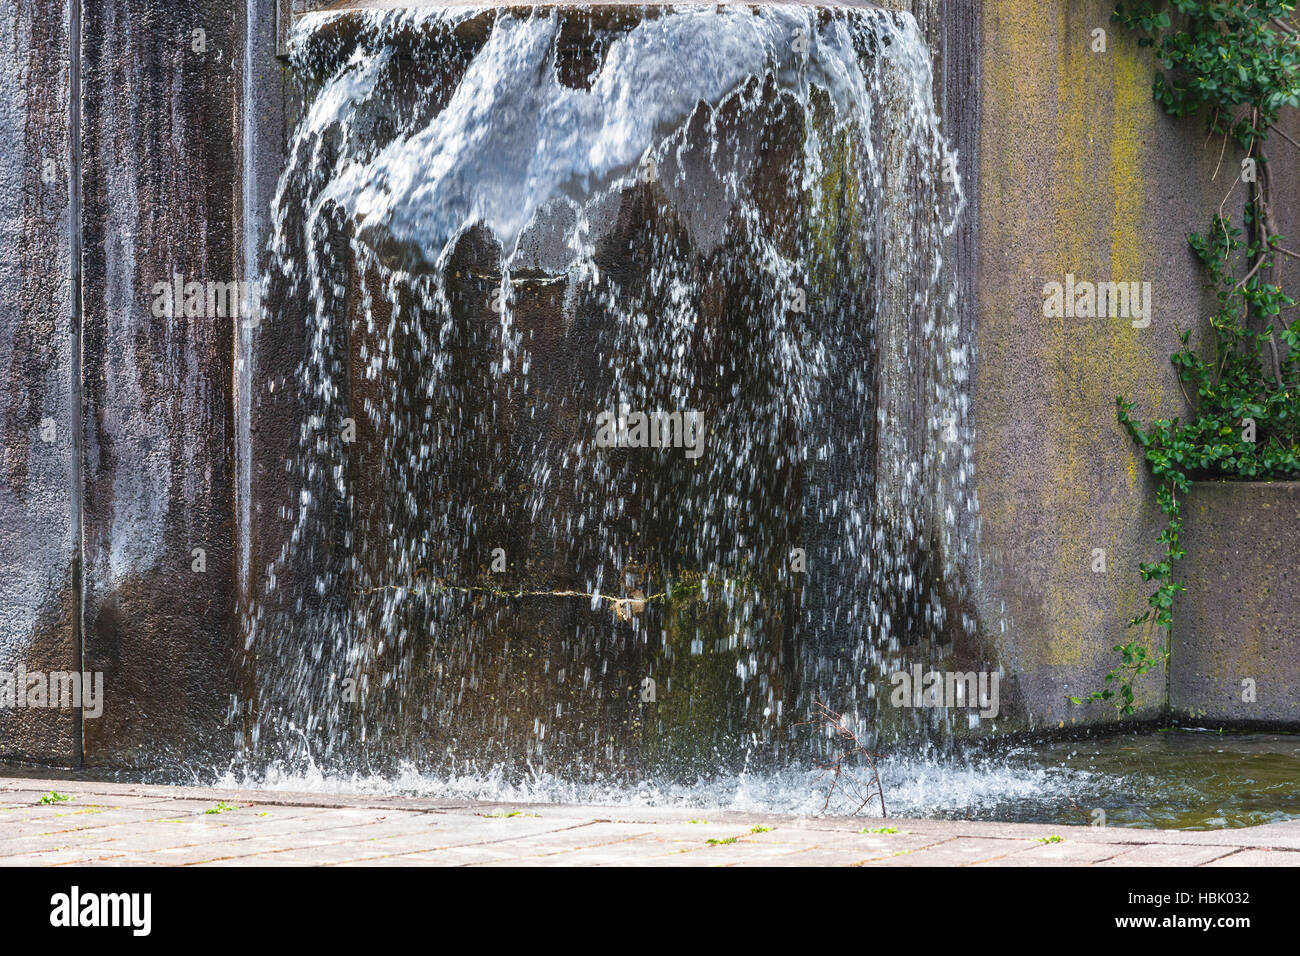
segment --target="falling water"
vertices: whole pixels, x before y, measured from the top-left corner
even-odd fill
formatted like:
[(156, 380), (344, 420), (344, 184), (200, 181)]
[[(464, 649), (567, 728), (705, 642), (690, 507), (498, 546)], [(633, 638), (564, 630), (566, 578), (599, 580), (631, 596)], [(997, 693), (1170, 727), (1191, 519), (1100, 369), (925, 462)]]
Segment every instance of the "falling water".
[[(292, 771), (506, 775), (523, 768), (558, 779), (657, 778), (799, 766), (824, 744), (824, 729), (805, 723), (815, 700), (841, 712), (866, 743), (936, 738), (976, 717), (888, 708), (888, 674), (916, 663), (980, 668), (967, 577), (975, 514), (967, 382), (969, 358), (942, 253), (962, 207), (960, 180), (932, 104), (929, 55), (911, 17), (876, 10), (761, 7), (459, 9), (310, 15), (297, 27), (292, 65), (308, 96), (276, 198), (267, 301), (273, 322), (305, 323), (306, 346), (297, 377), (302, 435), (284, 463), (295, 497), (283, 503), (284, 545), (246, 619), (248, 754)], [(676, 447), (604, 447), (601, 414), (677, 413)]]

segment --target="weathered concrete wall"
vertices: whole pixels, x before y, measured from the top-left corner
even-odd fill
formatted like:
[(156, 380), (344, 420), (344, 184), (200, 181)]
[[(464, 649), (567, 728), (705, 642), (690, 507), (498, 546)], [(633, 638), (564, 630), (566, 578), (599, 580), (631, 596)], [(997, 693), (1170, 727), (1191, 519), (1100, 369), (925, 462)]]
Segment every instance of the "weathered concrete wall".
[[(0, 490), (0, 670), (100, 671), (105, 683), (104, 716), (84, 723), (76, 709), (0, 710), (0, 758), (70, 765), (86, 764), (159, 766), (171, 757), (229, 752), (238, 727), (226, 721), (228, 702), (238, 686), (240, 658), (235, 647), (235, 575), (247, 567), (247, 549), (236, 545), (236, 506), (244, 508), (240, 528), (249, 526), (250, 495), (235, 496), (236, 473), (249, 488), (248, 457), (235, 454), (249, 446), (250, 334), (230, 318), (154, 314), (154, 283), (253, 279), (266, 232), (265, 212), (280, 169), (285, 139), (283, 67), (275, 57), (278, 0), (236, 4), (130, 0), (74, 6), (32, 0), (8, 6), (0, 20), (0, 41), (8, 52), (0, 76), (0, 117), (7, 145), (0, 189), (5, 214), (0, 229), (0, 288), (12, 307), (0, 321), (2, 464)], [(195, 549), (202, 549), (204, 571), (195, 571)], [(71, 211), (74, 185), (85, 200)]]
[[(85, 761), (101, 765), (144, 764), (229, 746), (240, 728), (226, 724), (226, 700), (245, 680), (235, 618), (283, 542), (276, 513), (287, 500), (283, 450), (297, 439), (290, 379), (302, 347), (300, 328), (238, 329), (230, 319), (160, 318), (150, 311), (154, 281), (252, 279), (266, 236), (265, 214), (292, 121), (291, 79), (274, 55), (283, 0), (231, 3), (124, 0), (84, 3), (84, 256), (84, 374), (78, 374), (69, 206), (70, 10), (67, 0), (25, 0), (0, 12), (0, 40), (13, 54), (0, 69), (0, 118), (8, 150), (0, 175), (0, 290), (14, 307), (0, 319), (0, 431), (0, 668), (81, 669), (77, 529), (85, 525), (84, 668), (106, 672), (105, 717), (86, 724)], [(1148, 589), (1135, 570), (1156, 555), (1162, 523), (1144, 462), (1115, 420), (1114, 395), (1136, 399), (1143, 419), (1184, 413), (1169, 357), (1180, 329), (1206, 314), (1201, 275), (1184, 235), (1205, 228), (1236, 174), (1233, 154), (1206, 140), (1202, 118), (1172, 121), (1151, 100), (1152, 56), (1109, 20), (1110, 0), (897, 1), (885, 5), (912, 8), (933, 44), (944, 125), (960, 151), (969, 209), (956, 241), (958, 305), (976, 343), (976, 476), (982, 505), (977, 589), (981, 639), (1005, 669), (1004, 703), (1021, 717), (996, 723), (999, 729), (1053, 728), (1114, 719), (1110, 708), (1072, 706), (1064, 698), (1100, 687), (1128, 617), (1143, 610)], [(1177, 712), (1210, 716), (1237, 669), (1295, 648), (1276, 635), (1286, 605), (1266, 602), (1240, 611), (1264, 644), (1224, 659), (1190, 593), (1181, 605), (1169, 699)], [(1070, 274), (1091, 281), (1150, 281), (1156, 309), (1147, 329), (1120, 319), (1046, 319), (1041, 312), (1043, 284)], [(0, 756), (75, 765), (83, 751), (75, 712), (0, 712)], [(1281, 141), (1272, 149), (1278, 197), (1295, 197), (1300, 165)], [(1165, 704), (1165, 676), (1157, 672), (1141, 687), (1141, 717), (1157, 715)], [(1241, 552), (1242, 572), (1285, 569), (1287, 555)], [(1198, 529), (1189, 510), (1187, 581), (1197, 572)], [(1258, 704), (1240, 719), (1274, 720), (1261, 672)], [(1300, 203), (1282, 208), (1282, 233), (1300, 235)], [(1107, 30), (1107, 52), (1089, 49), (1097, 27)], [(207, 571), (192, 571), (194, 548), (204, 548)], [(1094, 549), (1105, 550), (1106, 572), (1094, 573)], [(205, 30), (206, 53), (193, 50), (194, 29)], [(45, 418), (55, 422), (53, 442), (40, 440)], [(1240, 187), (1224, 208), (1240, 216)], [(1204, 634), (1210, 651), (1187, 649)]]
[[(1185, 240), (1187, 232), (1205, 230), (1237, 172), (1230, 150), (1216, 178), (1221, 142), (1207, 143), (1204, 118), (1171, 121), (1152, 100), (1153, 57), (1110, 20), (1111, 0), (1074, 0), (1045, 4), (1028, 0), (989, 0), (982, 9), (978, 347), (975, 410), (978, 431), (976, 469), (982, 509), (981, 625), (1031, 717), (1030, 726), (1052, 728), (1114, 718), (1108, 705), (1072, 706), (1065, 696), (1098, 689), (1116, 657), (1111, 647), (1132, 637), (1125, 620), (1142, 611), (1150, 588), (1137, 575), (1139, 561), (1155, 559), (1162, 522), (1145, 462), (1115, 419), (1115, 395), (1135, 400), (1143, 420), (1185, 414), (1169, 355), (1178, 348), (1177, 333), (1207, 315), (1202, 275)], [(1155, 315), (1146, 329), (1121, 319), (1044, 318), (1043, 285), (1069, 274), (1088, 281), (1151, 282)], [(1140, 717), (1152, 717), (1164, 707), (1164, 673), (1156, 671), (1139, 686)], [(1091, 52), (1092, 30), (1106, 29), (1107, 52)], [(1243, 191), (1239, 186), (1224, 208), (1239, 220)], [(1105, 550), (1106, 571), (1094, 573), (1094, 549)]]
[[(0, 18), (0, 139), (5, 147), (0, 168), (0, 374), (0, 670), (12, 674), (20, 667), (39, 672), (80, 670), (74, 595), (77, 562), (74, 436), (77, 419), (74, 358), (74, 321), (70, 281), (71, 253), (69, 110), (69, 4), (63, 0), (4, 4)], [(72, 765), (80, 758), (79, 715), (74, 709), (0, 709), (0, 757)]]
[(1300, 674), (1300, 605), (1296, 587), (1300, 572), (1296, 559), (1296, 542), (1300, 540), (1300, 482), (1252, 483), (1197, 482), (1183, 502), (1186, 556), (1174, 572), (1188, 589), (1176, 599), (1174, 638), (1169, 680), (1170, 708), (1182, 720), (1213, 726), (1217, 722), (1273, 724), (1300, 722), (1300, 694), (1295, 693)]
[[(88, 765), (159, 765), (172, 756), (203, 754), (222, 735), (229, 690), (234, 597), (232, 364), (235, 336), (232, 318), (156, 314), (154, 284), (173, 280), (226, 283), (242, 278), (242, 247), (235, 220), (240, 191), (238, 96), (241, 83), (244, 16), (241, 6), (212, 0), (109, 0), (86, 5), (83, 32), (84, 269), (85, 525), (84, 656), (87, 670), (104, 672), (106, 704), (102, 718), (85, 723), (85, 760)], [(195, 570), (199, 548), (205, 570)]]

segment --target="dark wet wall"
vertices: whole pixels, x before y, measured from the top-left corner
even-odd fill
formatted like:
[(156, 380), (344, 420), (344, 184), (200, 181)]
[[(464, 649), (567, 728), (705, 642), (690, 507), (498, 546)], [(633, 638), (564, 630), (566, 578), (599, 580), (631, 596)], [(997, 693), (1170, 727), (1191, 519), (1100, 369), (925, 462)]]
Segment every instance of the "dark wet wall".
[[(0, 320), (0, 354), (8, 373), (0, 389), (4, 441), (0, 512), (0, 669), (102, 672), (106, 694), (102, 717), (83, 720), (75, 708), (0, 711), (0, 757), (65, 765), (156, 767), (236, 749), (249, 715), (229, 712), (232, 695), (246, 701), (252, 662), (238, 648), (238, 615), (283, 543), (275, 516), (293, 495), (284, 477), (284, 450), (297, 440), (296, 410), (287, 387), (302, 351), (301, 331), (285, 324), (242, 329), (229, 317), (154, 314), (154, 283), (251, 279), (266, 237), (265, 216), (281, 167), (294, 96), (281, 59), (287, 1), (95, 0), (74, 4), (19, 0), (4, 15), (3, 119), (11, 161), (3, 165), (5, 214), (0, 284), (13, 307)], [(967, 130), (973, 96), (944, 100), (945, 120)], [(943, 35), (927, 0), (915, 11), (933, 40)], [(962, 70), (972, 34), (943, 60)], [(293, 13), (318, 5), (292, 0)]]
[[(71, 269), (69, 106), (70, 10), (65, 0), (28, 0), (0, 5), (0, 132), (5, 158), (0, 165), (0, 517), (0, 671), (16, 675), (21, 667), (37, 672), (74, 669), (79, 655), (74, 596), (77, 557), (74, 508), (76, 404)], [(0, 755), (33, 761), (66, 763), (80, 750), (78, 713), (72, 710), (0, 709)]]
[[(256, 0), (250, 19), (244, 5), (214, 0), (94, 0), (72, 10), (66, 3), (21, 0), (0, 7), (0, 112), (6, 161), (0, 168), (0, 358), (5, 370), (0, 383), (0, 670), (102, 672), (104, 713), (83, 723), (76, 707), (0, 709), (0, 758), (66, 765), (166, 765), (171, 757), (230, 750), (239, 725), (226, 719), (235, 675), (236, 494), (237, 320), (216, 315), (158, 314), (154, 283), (238, 281), (246, 278), (245, 192), (256, 199), (279, 169), (273, 148), (259, 178), (256, 163), (243, 175), (244, 141), (251, 134), (282, 141), (275, 0)], [(245, 34), (258, 42), (256, 115), (244, 116)]]
[(83, 299), (85, 518), (84, 654), (86, 670), (104, 672), (107, 702), (103, 716), (85, 724), (87, 764), (130, 763), (138, 750), (149, 750), (149, 763), (198, 749), (223, 722), (219, 688), (226, 685), (233, 589), (232, 372), (234, 321), (226, 317), (154, 314), (154, 283), (232, 281), (241, 278), (236, 212), (240, 144), (237, 97), (242, 71), (242, 14), (230, 3), (114, 0), (83, 5)]
[[(282, 544), (276, 513), (295, 493), (284, 477), (285, 450), (298, 440), (289, 383), (302, 351), (302, 330), (289, 323), (242, 331), (231, 318), (153, 315), (154, 282), (251, 279), (292, 116), (291, 80), (275, 55), (289, 0), (7, 0), (0, 10), (0, 393), (0, 672), (84, 670), (104, 673), (105, 713), (83, 725), (77, 709), (0, 709), (0, 758), (61, 765), (167, 765), (169, 756), (231, 751), (249, 716), (226, 712), (232, 694), (248, 700), (237, 616)], [(1203, 313), (1198, 274), (1182, 235), (1201, 227), (1224, 191), (1200, 119), (1170, 120), (1150, 101), (1150, 56), (1116, 31), (1108, 57), (1092, 59), (1085, 37), (1108, 16), (1109, 0), (1031, 4), (1016, 0), (896, 0), (914, 12), (931, 43), (944, 128), (959, 150), (969, 206), (956, 242), (958, 308), (977, 336), (975, 413), (982, 522), (981, 638), (1017, 682), (1032, 729), (1107, 718), (1066, 706), (1064, 693), (1097, 685), (1126, 619), (1146, 599), (1135, 565), (1154, 556), (1160, 523), (1140, 459), (1114, 421), (1114, 393), (1139, 394), (1147, 414), (1181, 412), (1169, 365), (1178, 319)], [(1041, 280), (1073, 270), (1105, 277), (1118, 268), (1165, 283), (1161, 320), (1146, 338), (1112, 327), (1039, 328)], [(1300, 166), (1280, 141), (1276, 144), (1278, 196), (1293, 197)], [(1113, 570), (1103, 578), (1088, 570), (1091, 548), (1106, 547)], [(1060, 145), (1095, 128), (1099, 146), (1067, 150)], [(1283, 234), (1300, 234), (1293, 202), (1280, 214)], [(1160, 687), (1144, 688), (1145, 714), (1160, 710)], [(1285, 131), (1300, 140), (1294, 112)]]

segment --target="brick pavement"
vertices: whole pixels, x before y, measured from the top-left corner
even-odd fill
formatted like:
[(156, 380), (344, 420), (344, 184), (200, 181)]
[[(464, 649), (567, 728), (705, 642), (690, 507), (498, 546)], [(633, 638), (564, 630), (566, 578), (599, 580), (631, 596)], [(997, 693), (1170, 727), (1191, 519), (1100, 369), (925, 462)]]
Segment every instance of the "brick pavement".
[[(140, 785), (0, 776), (0, 865), (99, 865), (552, 866), (557, 865), (742, 866), (1300, 866), (1300, 820), (1249, 828), (1196, 832), (986, 822), (832, 817), (820, 818), (679, 809), (549, 805)], [(40, 803), (52, 791), (71, 799)]]

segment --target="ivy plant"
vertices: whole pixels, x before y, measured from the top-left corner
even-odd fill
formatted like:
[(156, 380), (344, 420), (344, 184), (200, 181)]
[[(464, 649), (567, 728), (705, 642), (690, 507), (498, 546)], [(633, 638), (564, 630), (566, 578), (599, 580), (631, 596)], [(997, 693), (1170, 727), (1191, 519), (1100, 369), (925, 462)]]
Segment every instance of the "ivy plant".
[[(1295, 0), (1217, 0), (1138, 0), (1117, 5), (1112, 19), (1139, 33), (1139, 46), (1152, 47), (1164, 70), (1156, 73), (1154, 89), (1156, 99), (1171, 116), (1186, 116), (1208, 107), (1212, 130), (1232, 135), (1245, 150), (1263, 139), (1283, 106), (1300, 106), (1296, 31), (1290, 21), (1296, 5)], [(1175, 25), (1170, 10), (1180, 19)]]

